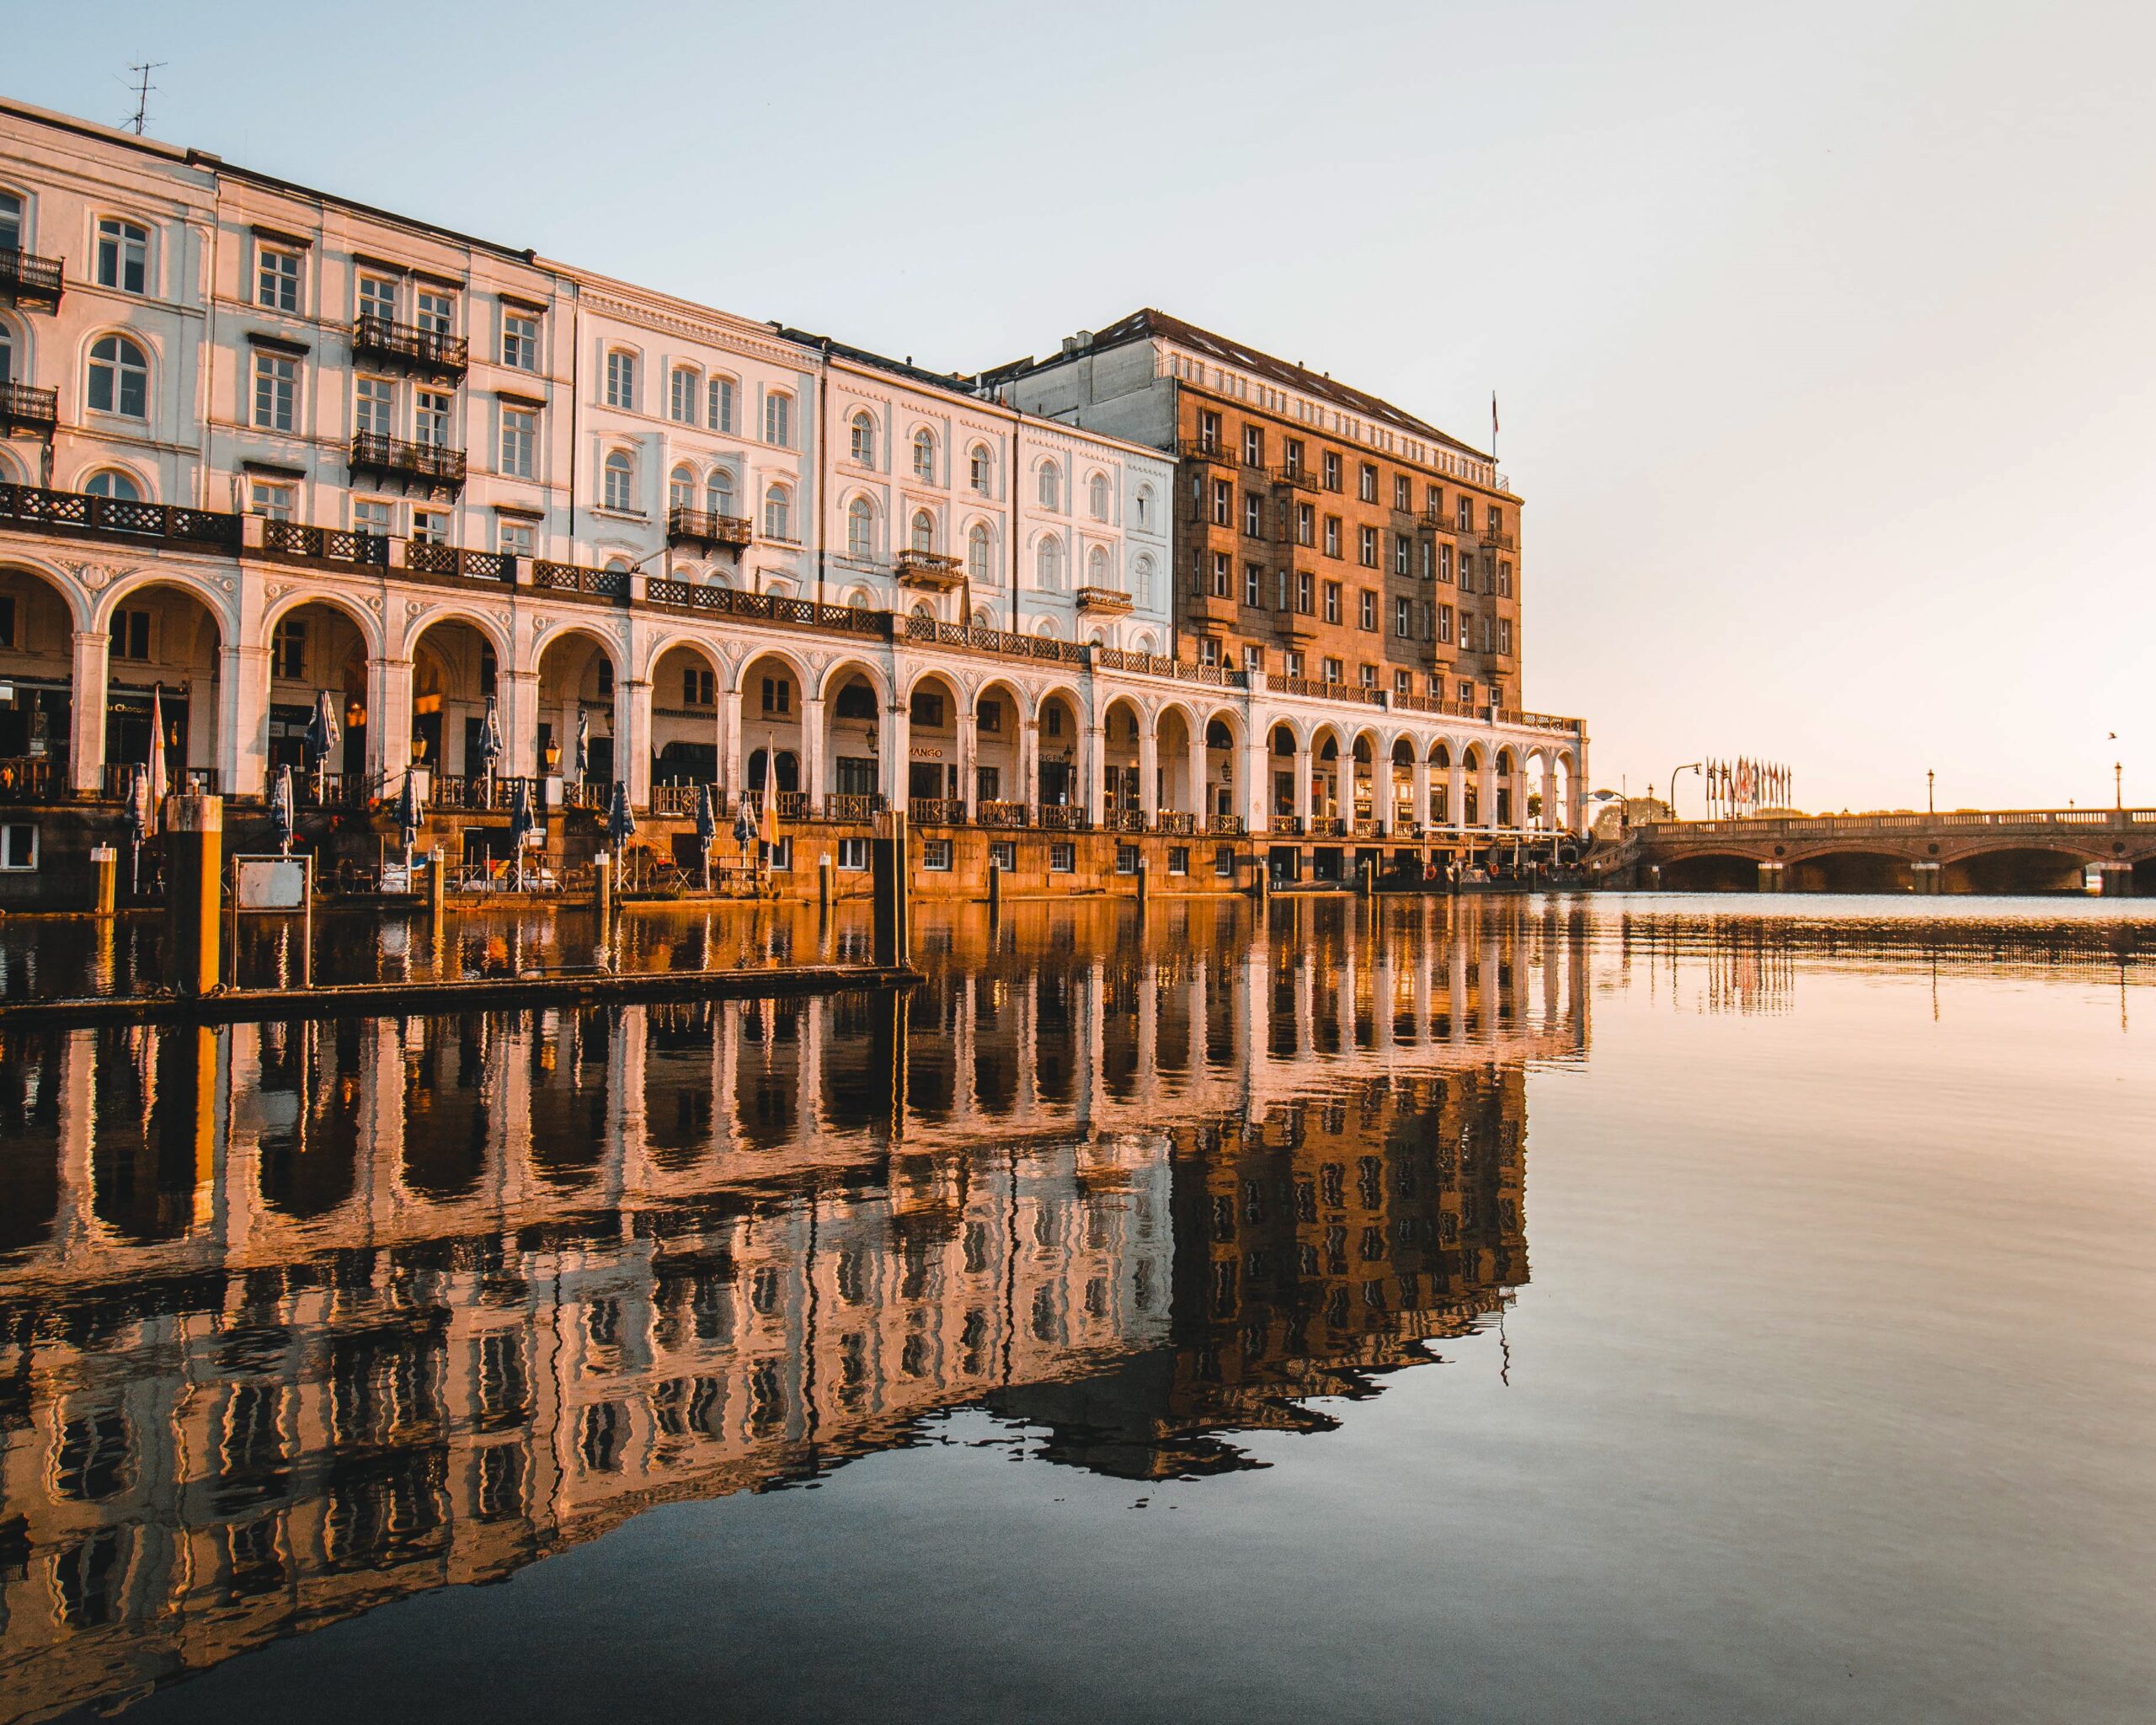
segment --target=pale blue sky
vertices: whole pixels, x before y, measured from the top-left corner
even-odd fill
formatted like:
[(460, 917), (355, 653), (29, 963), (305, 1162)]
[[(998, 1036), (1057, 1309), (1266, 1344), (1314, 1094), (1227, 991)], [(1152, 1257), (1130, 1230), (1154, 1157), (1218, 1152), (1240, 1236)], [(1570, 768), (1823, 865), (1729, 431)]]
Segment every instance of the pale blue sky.
[(1353, 381), (1480, 442), (1494, 387), (1504, 403), (1501, 462), (1525, 495), (1526, 701), (1590, 720), (1597, 783), (1665, 782), (1671, 762), (1744, 750), (1791, 761), (1806, 806), (1920, 804), (1929, 766), (1945, 805), (2109, 802), (2116, 757), (2131, 799), (2156, 804), (2155, 371), (2149, 334), (2156, 303), (2156, 8), (2132, 4), (1829, 0), (1806, 8), (1656, 3), (909, 5), (376, 4), (363, 8), (13, 7), (0, 88), (109, 122), (126, 115), (125, 62), (162, 59), (151, 130), (259, 168), (720, 305), (966, 370), (1036, 350), (1147, 302)]

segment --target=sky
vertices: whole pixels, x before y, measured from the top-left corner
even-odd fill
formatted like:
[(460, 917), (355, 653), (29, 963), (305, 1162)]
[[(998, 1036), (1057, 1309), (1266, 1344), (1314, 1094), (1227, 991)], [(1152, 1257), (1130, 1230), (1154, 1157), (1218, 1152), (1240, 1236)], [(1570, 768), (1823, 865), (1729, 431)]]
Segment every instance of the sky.
[(2156, 806), (2156, 7), (2123, 3), (1823, 0), (1803, 8), (1683, 1), (1153, 4), (509, 5), (373, 0), (366, 8), (8, 7), (7, 93), (112, 124), (132, 112), (127, 64), (156, 60), (150, 132), (270, 173), (760, 318), (775, 318), (938, 367), (976, 371), (1150, 305), (1368, 388), (1481, 446), (1498, 393), (1500, 465), (1521, 495), (1524, 701), (1588, 723), (1593, 782), (1638, 793), (1703, 755), (1787, 761), (1804, 808), (1923, 807), (1929, 769), (1940, 808), (2109, 804), (2119, 762), (2127, 802)]

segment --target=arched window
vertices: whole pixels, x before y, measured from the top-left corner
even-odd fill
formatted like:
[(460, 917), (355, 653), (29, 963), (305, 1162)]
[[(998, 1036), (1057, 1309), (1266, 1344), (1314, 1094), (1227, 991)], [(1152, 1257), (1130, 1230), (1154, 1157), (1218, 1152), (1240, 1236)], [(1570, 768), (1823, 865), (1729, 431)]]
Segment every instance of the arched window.
[(1089, 482), (1089, 508), (1094, 520), (1105, 521), (1108, 519), (1110, 499), (1109, 483), (1104, 473), (1094, 473)]
[(105, 469), (93, 475), (82, 488), (87, 494), (119, 501), (136, 502), (144, 500), (141, 489), (132, 477), (122, 472)]
[(936, 441), (933, 435), (926, 427), (916, 429), (912, 440), (912, 469), (915, 477), (925, 482), (933, 483), (935, 474)]
[(696, 504), (696, 483), (693, 470), (685, 463), (675, 467), (670, 476), (669, 487), (669, 505), (670, 509), (683, 510), (694, 508)]
[(1055, 620), (1052, 617), (1043, 617), (1039, 621), (1035, 632), (1038, 638), (1045, 639), (1059, 639), (1059, 631)]
[(866, 499), (857, 498), (849, 505), (847, 513), (847, 554), (856, 559), (869, 559), (874, 556), (874, 526), (873, 508)]
[(1065, 587), (1065, 565), (1064, 547), (1060, 538), (1051, 536), (1041, 541), (1037, 554), (1037, 585), (1044, 591), (1059, 592)]
[(24, 234), (24, 204), (19, 195), (0, 190), (0, 252), (28, 250)]
[(602, 505), (610, 510), (629, 511), (634, 509), (634, 467), (632, 457), (626, 451), (616, 451), (606, 455), (603, 467)]
[(1052, 461), (1043, 462), (1039, 470), (1038, 492), (1040, 506), (1051, 510), (1059, 510), (1061, 507), (1060, 468)]
[(1134, 501), (1134, 524), (1140, 530), (1150, 528), (1153, 515), (1154, 493), (1150, 485), (1141, 485), (1135, 494)]
[(115, 334), (102, 338), (93, 345), (88, 381), (88, 404), (90, 409), (139, 419), (147, 419), (148, 364), (142, 350), (130, 338)]
[(969, 483), (977, 494), (985, 496), (990, 494), (992, 480), (992, 457), (986, 444), (975, 444), (971, 449), (969, 458)]
[(705, 507), (712, 515), (730, 516), (734, 514), (734, 497), (733, 480), (728, 470), (720, 467), (713, 470), (706, 482)]
[(873, 467), (875, 460), (875, 422), (870, 414), (864, 411), (855, 414), (850, 423), (850, 456), (854, 462)]
[(1135, 602), (1142, 608), (1150, 609), (1155, 605), (1154, 585), (1155, 567), (1151, 557), (1142, 555), (1135, 559), (1133, 568)]
[(1096, 545), (1088, 551), (1086, 569), (1086, 585), (1091, 588), (1104, 589), (1110, 585), (1108, 558), (1106, 549)]
[(764, 533), (770, 539), (789, 542), (793, 538), (791, 523), (791, 494), (784, 485), (774, 483), (767, 488), (764, 500)]
[(993, 575), (990, 564), (990, 535), (985, 525), (977, 523), (970, 530), (968, 536), (967, 569), (969, 580), (975, 585), (993, 585)]
[(927, 510), (918, 510), (913, 515), (910, 526), (910, 542), (911, 549), (919, 553), (931, 553), (934, 548), (935, 526), (932, 515)]
[(847, 595), (846, 605), (851, 610), (866, 611), (871, 608), (871, 596), (865, 589), (855, 589)]
[(984, 608), (977, 608), (972, 615), (972, 627), (980, 629), (987, 629), (992, 627), (989, 612)]
[(933, 621), (935, 615), (933, 608), (926, 599), (916, 601), (912, 608), (911, 615), (916, 617)]

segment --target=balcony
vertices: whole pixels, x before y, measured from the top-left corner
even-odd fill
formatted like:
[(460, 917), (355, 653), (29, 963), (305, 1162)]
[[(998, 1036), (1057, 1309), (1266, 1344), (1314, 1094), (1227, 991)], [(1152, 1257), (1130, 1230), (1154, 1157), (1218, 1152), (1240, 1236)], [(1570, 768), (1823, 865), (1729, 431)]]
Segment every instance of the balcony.
[(922, 550), (909, 549), (899, 551), (894, 563), (894, 574), (900, 585), (941, 593), (956, 589), (964, 579), (963, 564), (958, 558)]
[(56, 310), (63, 291), (63, 265), (60, 259), (43, 258), (14, 248), (0, 248), (0, 298), (16, 307), (41, 307), (49, 311)]
[(352, 327), (351, 344), (355, 358), (370, 357), (432, 377), (462, 378), (468, 366), (468, 344), (463, 338), (371, 314), (362, 314)]
[(355, 475), (368, 473), (405, 484), (415, 483), (425, 486), (430, 492), (445, 492), (452, 495), (461, 491), (466, 478), (465, 451), (440, 445), (411, 442), (373, 432), (355, 433), (350, 446), (350, 466)]
[(668, 510), (667, 533), (669, 545), (691, 544), (708, 553), (723, 547), (739, 552), (752, 543), (754, 526), (751, 520), (679, 505)]
[(418, 541), (407, 541), (404, 548), (403, 567), (414, 573), (502, 584), (514, 581), (515, 559), (512, 555), (462, 549)]
[(1239, 471), (1241, 464), (1235, 454), (1225, 447), (1208, 445), (1200, 440), (1187, 439), (1178, 444), (1178, 455), (1183, 459), (1216, 467), (1226, 471)]
[(1282, 641), (1293, 644), (1306, 644), (1317, 638), (1321, 626), (1315, 614), (1290, 610), (1275, 611), (1274, 627), (1276, 634)]
[(1029, 812), (1025, 803), (1004, 800), (985, 800), (977, 804), (975, 816), (977, 823), (984, 827), (1023, 828), (1028, 824)]
[(10, 435), (20, 430), (41, 437), (51, 437), (57, 426), (56, 390), (10, 382), (0, 384), (0, 435)]
[(908, 820), (915, 825), (963, 825), (965, 819), (964, 805), (962, 799), (952, 798), (917, 797), (908, 798)]
[(1241, 606), (1235, 598), (1207, 593), (1196, 595), (1188, 602), (1188, 616), (1194, 625), (1215, 624), (1232, 628), (1239, 623)]
[(1274, 472), (1272, 477), (1272, 484), (1276, 489), (1316, 494), (1321, 489), (1315, 478), (1307, 471), (1299, 468), (1283, 467)]
[(1118, 589), (1093, 586), (1081, 586), (1075, 595), (1080, 612), (1113, 616), (1128, 615), (1134, 607), (1131, 595)]

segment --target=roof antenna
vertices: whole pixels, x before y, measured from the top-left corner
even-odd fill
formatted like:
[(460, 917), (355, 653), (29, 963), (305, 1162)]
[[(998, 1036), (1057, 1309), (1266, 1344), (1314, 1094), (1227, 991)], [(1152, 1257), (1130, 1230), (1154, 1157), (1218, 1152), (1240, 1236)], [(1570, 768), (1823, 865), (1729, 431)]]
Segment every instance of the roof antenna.
[(144, 135), (147, 120), (147, 96), (158, 88), (149, 82), (150, 72), (165, 67), (169, 62), (146, 62), (130, 66), (129, 70), (136, 75), (139, 80), (136, 89), (137, 102), (135, 112), (127, 124), (137, 136)]

